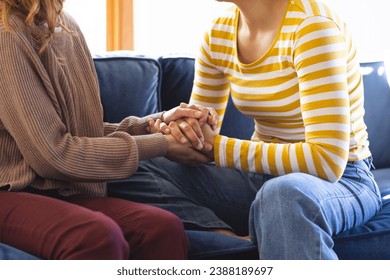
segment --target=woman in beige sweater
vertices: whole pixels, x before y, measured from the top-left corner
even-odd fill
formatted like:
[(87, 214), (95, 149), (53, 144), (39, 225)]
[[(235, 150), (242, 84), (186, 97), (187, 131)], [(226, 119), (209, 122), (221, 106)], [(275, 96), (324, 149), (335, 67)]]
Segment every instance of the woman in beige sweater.
[[(82, 34), (76, 23), (62, 11), (64, 0), (0, 0), (0, 108), (0, 241), (45, 259), (182, 259), (187, 257), (187, 242), (182, 223), (175, 215), (157, 208), (106, 196), (106, 181), (128, 177), (136, 171), (140, 160), (161, 156), (166, 156), (179, 161), (207, 161), (207, 159), (188, 145), (180, 145), (172, 135), (148, 134), (148, 118), (159, 119), (161, 114), (141, 118), (129, 117), (118, 124), (104, 123), (97, 79), (92, 59)], [(164, 113), (164, 122), (183, 117), (201, 117), (203, 113), (193, 109), (180, 107)]]

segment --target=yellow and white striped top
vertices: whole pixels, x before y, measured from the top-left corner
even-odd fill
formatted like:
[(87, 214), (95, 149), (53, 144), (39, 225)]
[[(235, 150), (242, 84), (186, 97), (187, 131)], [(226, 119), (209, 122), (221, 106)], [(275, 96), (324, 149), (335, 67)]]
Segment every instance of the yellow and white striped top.
[(311, 174), (332, 182), (337, 181), (342, 175), (347, 162), (367, 158), (370, 154), (368, 144), (366, 126), (363, 119), (363, 84), (355, 47), (344, 24), (327, 6), (316, 0), (290, 0), (283, 22), (272, 45), (263, 57), (252, 63), (246, 64), (240, 62), (237, 55), (237, 29), (239, 10), (235, 5), (214, 21), (210, 30), (206, 33), (196, 64), (194, 85), (190, 103), (195, 103), (216, 108), (220, 118), (219, 128), (222, 123), (229, 95), (231, 93), (234, 104), (243, 114), (254, 118), (254, 131), (251, 141), (236, 139), (218, 135), (214, 144), (216, 165), (222, 167), (226, 167), (278, 176), (293, 172), (302, 172)]

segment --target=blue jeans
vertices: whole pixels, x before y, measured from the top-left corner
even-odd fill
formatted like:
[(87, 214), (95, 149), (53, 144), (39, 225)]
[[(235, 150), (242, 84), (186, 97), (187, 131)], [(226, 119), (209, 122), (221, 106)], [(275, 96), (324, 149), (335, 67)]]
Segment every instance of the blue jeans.
[(137, 173), (129, 178), (109, 183), (108, 192), (109, 196), (116, 196), (161, 207), (174, 213), (182, 219), (187, 229), (206, 229), (222, 228), (231, 229), (240, 235), (250, 234), (251, 238), (258, 246), (261, 259), (338, 259), (333, 250), (332, 236), (365, 222), (377, 213), (381, 206), (380, 194), (371, 172), (371, 159), (348, 163), (343, 176), (337, 183), (331, 183), (305, 173), (296, 173), (275, 177), (223, 168), (216, 168), (212, 163), (195, 167), (187, 166), (170, 161), (163, 157), (141, 162)]

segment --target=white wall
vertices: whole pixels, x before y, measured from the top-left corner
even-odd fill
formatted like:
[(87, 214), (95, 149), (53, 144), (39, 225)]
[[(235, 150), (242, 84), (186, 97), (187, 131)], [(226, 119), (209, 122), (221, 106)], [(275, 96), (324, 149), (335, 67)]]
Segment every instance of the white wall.
[[(214, 0), (134, 0), (135, 6), (135, 49), (139, 51), (164, 52), (196, 52), (198, 48), (199, 39), (210, 20), (218, 11), (227, 7), (228, 3), (218, 3)], [(334, 8), (346, 22), (354, 36), (355, 42), (358, 47), (360, 60), (365, 61), (383, 60), (384, 49), (390, 49), (390, 36), (389, 32), (390, 22), (390, 0), (323, 0), (323, 2)]]
[(390, 35), (389, 31), (390, 25), (390, 0), (323, 0), (323, 2), (334, 8), (348, 25), (353, 35), (356, 44), (358, 48), (358, 53), (361, 61), (370, 61), (383, 60), (385, 50), (390, 48)]
[[(198, 49), (200, 39), (213, 16), (231, 4), (227, 3), (219, 3), (214, 0), (134, 0), (135, 16), (135, 50), (140, 52), (165, 53), (175, 52), (188, 53), (195, 53)], [(389, 31), (390, 23), (390, 0), (322, 0), (335, 9), (347, 23), (354, 36), (355, 42), (359, 49), (359, 56), (361, 61), (368, 61), (383, 60), (385, 49), (390, 49), (390, 35)], [(93, 53), (104, 51), (106, 47), (106, 39), (105, 0), (65, 0), (66, 9), (79, 23), (87, 39), (89, 46)]]
[(196, 53), (201, 39), (213, 16), (227, 7), (231, 3), (218, 3), (212, 0), (134, 0), (134, 9), (135, 13), (134, 24), (135, 33), (134, 46), (135, 50), (139, 51), (156, 52), (173, 52)]
[(85, 36), (89, 47), (92, 53), (96, 53), (101, 52), (106, 50), (106, 0), (65, 0), (64, 8), (79, 24), (81, 29)]

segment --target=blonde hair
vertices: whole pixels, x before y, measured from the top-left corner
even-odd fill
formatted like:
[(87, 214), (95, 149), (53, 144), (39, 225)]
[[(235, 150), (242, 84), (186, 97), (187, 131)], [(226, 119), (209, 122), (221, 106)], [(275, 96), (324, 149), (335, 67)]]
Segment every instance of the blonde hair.
[[(39, 53), (43, 53), (46, 49), (54, 33), (56, 27), (62, 24), (57, 21), (62, 11), (64, 0), (0, 0), (0, 8), (2, 20), (5, 26), (9, 27), (8, 17), (10, 14), (14, 14), (22, 18), (25, 22), (27, 26), (31, 31), (33, 36), (36, 38), (40, 45)], [(34, 33), (33, 30), (38, 30), (34, 28), (41, 25), (46, 23), (47, 27), (43, 33)]]

